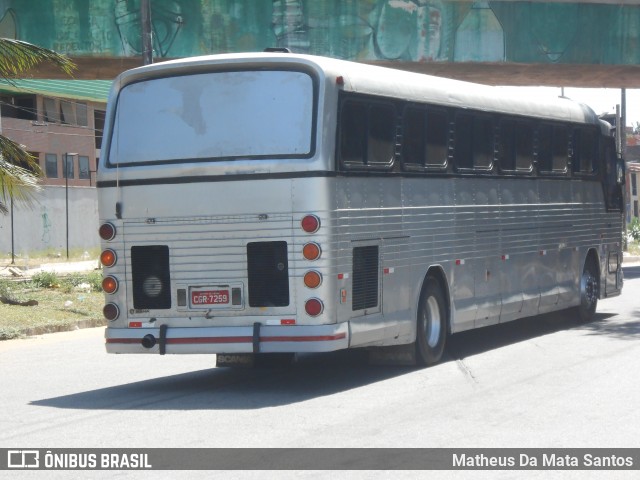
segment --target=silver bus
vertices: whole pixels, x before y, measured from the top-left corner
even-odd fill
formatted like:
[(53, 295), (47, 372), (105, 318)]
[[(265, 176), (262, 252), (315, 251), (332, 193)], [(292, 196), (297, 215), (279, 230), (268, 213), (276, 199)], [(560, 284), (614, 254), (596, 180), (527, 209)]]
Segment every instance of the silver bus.
[(448, 334), (565, 309), (581, 321), (592, 319), (599, 299), (620, 295), (622, 286), (623, 170), (610, 129), (589, 107), (567, 100), (508, 97), (491, 87), (322, 57), (273, 52), (199, 57), (155, 64), (127, 71), (116, 78), (109, 98), (102, 161), (97, 180), (105, 296), (106, 348), (110, 353), (217, 354), (218, 364), (241, 363), (279, 353), (320, 352), (366, 347), (379, 355), (427, 365), (440, 361)]

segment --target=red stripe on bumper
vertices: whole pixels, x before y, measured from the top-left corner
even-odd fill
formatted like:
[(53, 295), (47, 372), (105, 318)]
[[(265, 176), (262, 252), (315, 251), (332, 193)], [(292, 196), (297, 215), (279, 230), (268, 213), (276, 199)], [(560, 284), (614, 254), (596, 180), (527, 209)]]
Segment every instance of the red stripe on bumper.
[[(252, 343), (254, 337), (244, 336), (238, 337), (197, 337), (175, 338), (168, 338), (165, 343), (169, 345), (186, 344), (215, 344), (238, 343)], [(285, 336), (261, 337), (259, 342), (304, 342), (327, 341), (333, 341), (345, 339), (347, 334), (343, 332), (334, 335), (312, 336)], [(123, 338), (108, 338), (105, 343), (112, 344), (131, 344), (140, 343), (143, 339)]]

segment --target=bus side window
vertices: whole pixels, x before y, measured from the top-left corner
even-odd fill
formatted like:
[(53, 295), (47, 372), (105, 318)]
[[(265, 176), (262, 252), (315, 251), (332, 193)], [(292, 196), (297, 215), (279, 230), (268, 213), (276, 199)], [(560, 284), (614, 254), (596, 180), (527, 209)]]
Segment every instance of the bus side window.
[(339, 153), (342, 164), (350, 168), (376, 167), (386, 169), (393, 165), (395, 149), (396, 123), (395, 109), (391, 105), (351, 101), (345, 101), (342, 106), (340, 114), (339, 139), (340, 149)]
[(566, 173), (567, 171), (569, 151), (568, 148), (569, 144), (568, 133), (568, 129), (563, 126), (555, 125), (552, 129), (552, 173)]
[(586, 174), (590, 174), (594, 173), (597, 141), (598, 136), (596, 132), (591, 129), (583, 128), (576, 128), (573, 133), (573, 146), (572, 169), (573, 173)]
[(459, 113), (455, 119), (455, 150), (454, 155), (456, 168), (460, 169), (491, 170), (494, 158), (494, 131), (492, 118), (488, 115), (478, 114)]
[(340, 118), (340, 156), (342, 163), (350, 165), (364, 165), (365, 161), (365, 138), (367, 126), (366, 118), (367, 110), (365, 104), (357, 102), (351, 102), (347, 101), (342, 106)]
[(536, 159), (539, 171), (542, 172), (547, 173), (552, 171), (552, 157), (553, 153), (552, 136), (552, 127), (547, 124), (539, 124), (537, 130), (537, 140)]
[(532, 171), (534, 146), (533, 141), (533, 128), (531, 123), (527, 122), (516, 122), (516, 158), (515, 167), (518, 172), (527, 173)]
[(531, 123), (505, 118), (500, 121), (499, 138), (499, 149), (500, 167), (502, 171), (524, 173), (528, 173), (532, 171), (533, 157), (533, 128)]
[(424, 134), (426, 126), (424, 111), (421, 108), (409, 107), (405, 110), (403, 117), (403, 135), (402, 158), (403, 166), (408, 169), (413, 169), (424, 166)]
[(367, 153), (366, 163), (369, 165), (376, 165), (382, 167), (388, 167), (392, 166), (394, 160), (396, 127), (396, 119), (395, 110), (391, 105), (377, 104), (372, 104), (369, 108), (368, 120), (369, 126), (368, 130)]
[(538, 125), (537, 140), (537, 160), (539, 171), (546, 174), (550, 174), (561, 175), (567, 173), (568, 153), (568, 140), (566, 127), (558, 125), (542, 124)]
[(455, 165), (457, 169), (473, 169), (473, 116), (468, 114), (457, 114), (455, 120), (455, 132), (454, 140), (455, 144), (454, 151)]
[(404, 167), (409, 170), (437, 169), (441, 170), (447, 167), (447, 151), (448, 121), (446, 112), (438, 109), (429, 108), (425, 109), (413, 107), (408, 107), (405, 111), (403, 117), (403, 140), (402, 157)]
[(502, 171), (516, 171), (516, 133), (515, 135), (516, 126), (515, 122), (509, 119), (501, 119), (499, 126), (499, 155), (500, 167)]
[(425, 166), (432, 168), (436, 168), (441, 169), (446, 168), (447, 163), (448, 123), (448, 117), (446, 111), (434, 109), (427, 109), (427, 117), (425, 138), (426, 146), (425, 144), (426, 151)]

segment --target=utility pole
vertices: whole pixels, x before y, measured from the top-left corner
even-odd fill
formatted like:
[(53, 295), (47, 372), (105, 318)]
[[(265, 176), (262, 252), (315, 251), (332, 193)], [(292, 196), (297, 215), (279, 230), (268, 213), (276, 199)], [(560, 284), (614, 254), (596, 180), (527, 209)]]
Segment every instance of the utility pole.
[(151, 12), (150, 0), (141, 0), (141, 14), (142, 46), (143, 64), (146, 65), (153, 63), (153, 50), (152, 35)]
[(621, 153), (624, 159), (626, 152), (626, 94), (626, 89), (622, 87), (621, 92), (621, 124), (620, 122), (621, 130), (620, 128), (621, 136)]
[(15, 263), (15, 254), (14, 231), (14, 204), (13, 195), (11, 195), (10, 198), (10, 205), (11, 227), (11, 258), (12, 256), (11, 264), (14, 265)]

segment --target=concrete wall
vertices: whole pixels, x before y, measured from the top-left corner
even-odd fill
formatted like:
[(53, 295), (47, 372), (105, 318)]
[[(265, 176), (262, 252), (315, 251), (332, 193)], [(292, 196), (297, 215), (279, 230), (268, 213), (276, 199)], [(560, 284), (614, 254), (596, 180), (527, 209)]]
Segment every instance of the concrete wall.
[[(290, 47), (293, 51), (319, 54), (350, 59), (422, 62), (493, 62), (631, 65), (640, 64), (640, 5), (629, 1), (523, 1), (417, 0), (152, 0), (153, 46), (155, 59), (225, 52), (254, 51), (276, 45)], [(0, 0), (0, 36), (18, 38), (73, 56), (127, 57), (140, 56), (141, 50), (140, 0)]]
[[(45, 186), (40, 197), (40, 202), (29, 209), (22, 206), (14, 205), (13, 216), (13, 233), (15, 254), (22, 256), (26, 254), (30, 256), (52, 253), (66, 256), (67, 237), (66, 232), (66, 207), (64, 186)], [(97, 192), (95, 188), (83, 187), (70, 187), (68, 191), (69, 205), (69, 247), (72, 253), (99, 247)], [(12, 238), (11, 213), (4, 215), (0, 214), (0, 253), (3, 258), (11, 257), (11, 244)]]

